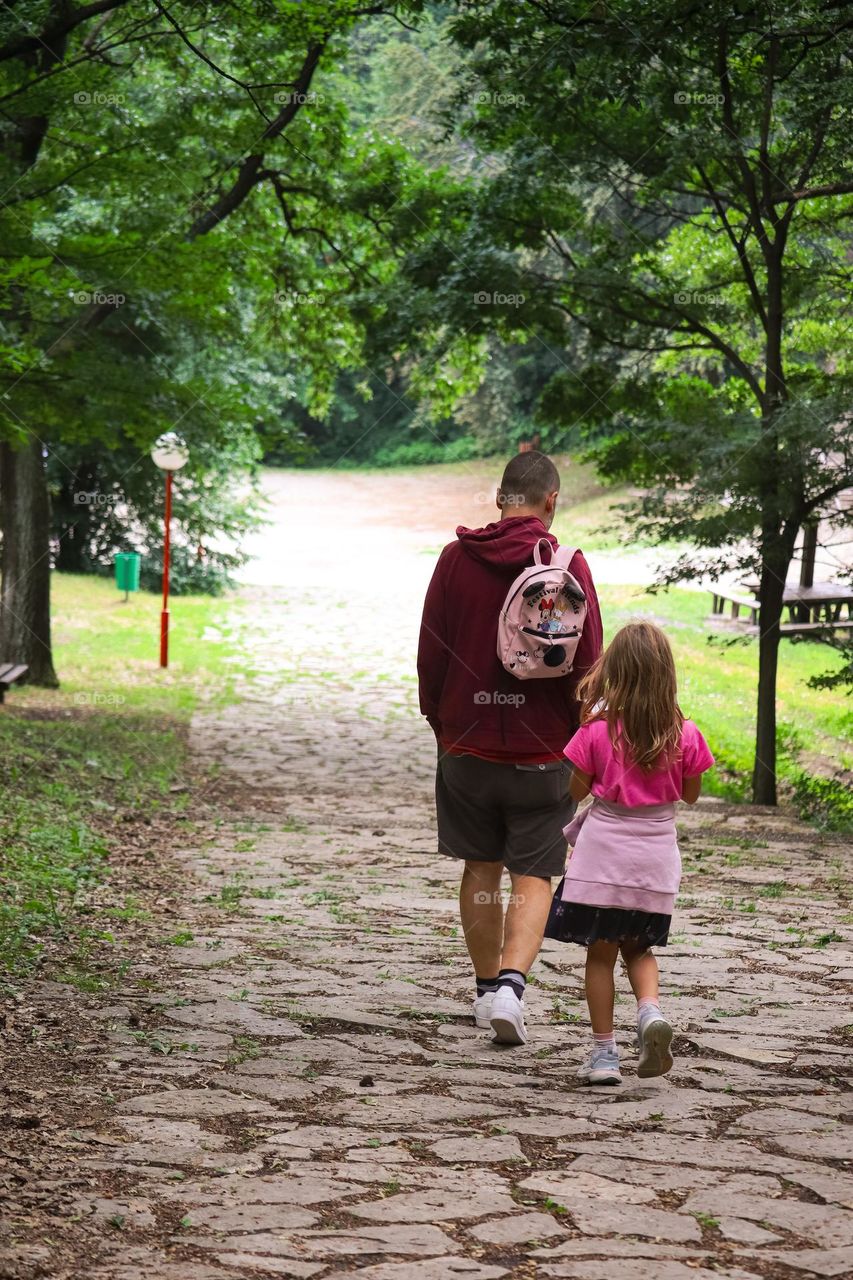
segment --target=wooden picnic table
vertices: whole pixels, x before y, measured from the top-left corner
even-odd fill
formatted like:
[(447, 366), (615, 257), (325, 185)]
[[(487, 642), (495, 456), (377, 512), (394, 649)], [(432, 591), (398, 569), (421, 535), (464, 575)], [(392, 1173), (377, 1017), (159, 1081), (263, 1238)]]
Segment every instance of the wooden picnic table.
[[(850, 629), (853, 625), (853, 587), (838, 583), (818, 582), (808, 586), (787, 585), (783, 595), (783, 608), (788, 610), (789, 621), (780, 624), (780, 631), (787, 635)], [(760, 605), (757, 595), (759, 583), (748, 580), (734, 587), (714, 586), (711, 590), (713, 601), (712, 612), (715, 616), (724, 617), (728, 603), (732, 620), (739, 621), (742, 608), (749, 613), (749, 625), (758, 626), (760, 621)]]
[(6, 691), (10, 688), (12, 684), (19, 680), (25, 675), (28, 670), (26, 665), (17, 665), (10, 663), (0, 663), (0, 704), (4, 701)]

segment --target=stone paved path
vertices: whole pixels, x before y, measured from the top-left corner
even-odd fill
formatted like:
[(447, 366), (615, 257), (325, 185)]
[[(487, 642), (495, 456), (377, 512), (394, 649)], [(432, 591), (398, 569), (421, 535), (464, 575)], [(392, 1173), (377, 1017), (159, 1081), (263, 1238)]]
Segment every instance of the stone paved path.
[[(678, 1029), (676, 1069), (664, 1081), (637, 1081), (631, 1047), (632, 1007), (624, 980), (618, 1014), (626, 1081), (619, 1091), (577, 1088), (572, 1075), (587, 1040), (580, 951), (546, 942), (529, 996), (531, 1041), (520, 1049), (499, 1048), (469, 1022), (469, 974), (457, 923), (454, 868), (435, 855), (430, 793), (435, 749), (417, 717), (412, 655), (420, 597), (432, 563), (413, 536), (389, 540), (387, 529), (363, 524), (339, 547), (317, 532), (309, 567), (282, 537), (282, 587), (257, 588), (244, 641), (256, 669), (238, 704), (195, 720), (194, 750), (220, 762), (221, 823), (185, 855), (187, 945), (167, 948), (169, 968), (152, 973), (153, 988), (91, 1002), (92, 1035), (106, 1035), (114, 1067), (105, 1084), (117, 1098), (113, 1135), (86, 1150), (80, 1166), (114, 1187), (110, 1195), (81, 1195), (77, 1210), (103, 1220), (105, 1243), (86, 1275), (93, 1280), (232, 1280), (236, 1277), (359, 1277), (363, 1280), (488, 1280), (502, 1276), (693, 1280), (853, 1275), (853, 1172), (850, 1136), (850, 987), (849, 868), (847, 848), (777, 814), (705, 800), (680, 820), (688, 876), (663, 969), (667, 1008)], [(382, 580), (364, 572), (382, 545)], [(107, 1224), (118, 1215), (123, 1228), (112, 1244)], [(335, 644), (342, 626), (356, 643)]]

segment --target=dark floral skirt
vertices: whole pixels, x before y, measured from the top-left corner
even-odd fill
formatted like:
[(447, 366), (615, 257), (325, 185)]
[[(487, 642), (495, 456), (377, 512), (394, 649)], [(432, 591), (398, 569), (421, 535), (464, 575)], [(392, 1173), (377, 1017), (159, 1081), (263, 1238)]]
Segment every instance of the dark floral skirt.
[(562, 880), (554, 895), (545, 931), (545, 937), (564, 942), (572, 942), (586, 946), (601, 940), (613, 942), (635, 941), (648, 948), (666, 946), (672, 915), (608, 907), (600, 907), (562, 901), (563, 884)]

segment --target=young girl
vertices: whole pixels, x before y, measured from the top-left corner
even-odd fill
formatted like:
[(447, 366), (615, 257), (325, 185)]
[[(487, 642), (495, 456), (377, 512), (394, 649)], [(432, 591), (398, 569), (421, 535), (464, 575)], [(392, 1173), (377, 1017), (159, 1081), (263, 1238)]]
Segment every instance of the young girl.
[(580, 685), (581, 727), (564, 749), (573, 769), (569, 792), (576, 802), (592, 793), (594, 802), (565, 829), (572, 852), (564, 878), (554, 896), (545, 936), (587, 946), (585, 986), (594, 1040), (591, 1055), (577, 1073), (585, 1083), (616, 1085), (622, 1081), (613, 1027), (615, 965), (620, 952), (638, 1005), (639, 1077), (661, 1076), (672, 1068), (672, 1029), (659, 1008), (658, 966), (650, 947), (666, 945), (681, 869), (674, 817), (676, 800), (694, 803), (699, 797), (702, 774), (715, 762), (697, 725), (684, 718), (677, 701), (676, 674), (671, 648), (664, 633), (652, 623), (636, 622), (623, 627)]

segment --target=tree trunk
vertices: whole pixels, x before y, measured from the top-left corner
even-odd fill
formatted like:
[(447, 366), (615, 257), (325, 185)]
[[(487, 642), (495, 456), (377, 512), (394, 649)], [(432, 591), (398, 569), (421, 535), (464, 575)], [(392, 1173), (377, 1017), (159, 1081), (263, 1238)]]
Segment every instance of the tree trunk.
[(775, 583), (766, 581), (767, 569), (763, 568), (759, 597), (761, 602), (760, 619), (759, 662), (756, 728), (756, 746), (753, 776), (753, 801), (758, 804), (773, 805), (777, 804), (776, 777), (776, 689), (779, 637), (779, 624), (782, 608), (782, 596)]
[(786, 551), (787, 513), (781, 510), (779, 478), (780, 467), (779, 444), (775, 419), (779, 408), (787, 397), (782, 351), (784, 303), (782, 266), (787, 230), (775, 216), (771, 206), (767, 216), (777, 233), (774, 241), (766, 240), (763, 249), (767, 271), (767, 304), (764, 394), (762, 408), (762, 458), (766, 480), (761, 499), (762, 518), (761, 549), (759, 664), (756, 721), (756, 741), (753, 777), (753, 803), (777, 805), (776, 768), (776, 692), (780, 625), (787, 572), (793, 550), (793, 539)]
[(2, 582), (0, 586), (0, 660), (27, 664), (29, 682), (55, 688), (58, 684), (52, 661), (50, 627), (50, 530), (49, 499), (41, 441), (32, 437), (17, 450), (10, 443), (0, 443), (0, 533), (2, 537)]
[(788, 569), (792, 558), (797, 527), (780, 529), (766, 525), (763, 531), (761, 580), (759, 589), (760, 615), (759, 660), (756, 725), (756, 746), (753, 776), (753, 803), (776, 806), (777, 800), (776, 773), (776, 692), (779, 642), (781, 637), (779, 627), (783, 609), (783, 599)]
[(92, 571), (93, 514), (94, 506), (89, 499), (99, 493), (98, 464), (86, 456), (75, 463), (71, 474), (63, 469), (59, 485), (53, 485), (52, 518), (52, 529), (58, 541), (54, 566), (58, 573), (87, 573)]

